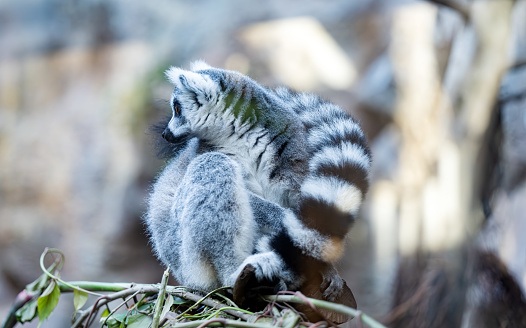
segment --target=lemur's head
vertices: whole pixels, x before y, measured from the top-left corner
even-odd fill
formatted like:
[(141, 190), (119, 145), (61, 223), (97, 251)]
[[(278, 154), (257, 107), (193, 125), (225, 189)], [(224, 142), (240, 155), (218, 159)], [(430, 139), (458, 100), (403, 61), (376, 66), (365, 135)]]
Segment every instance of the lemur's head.
[(172, 117), (162, 135), (166, 140), (172, 143), (177, 143), (187, 140), (189, 136), (194, 136), (213, 142), (214, 138), (219, 138), (221, 133), (225, 132), (225, 125), (233, 124), (236, 119), (244, 115), (245, 106), (238, 111), (232, 106), (233, 100), (237, 102), (248, 92), (253, 93), (253, 80), (237, 72), (214, 68), (202, 61), (193, 62), (189, 71), (177, 67), (173, 67), (166, 71), (167, 78), (176, 86), (171, 97)]

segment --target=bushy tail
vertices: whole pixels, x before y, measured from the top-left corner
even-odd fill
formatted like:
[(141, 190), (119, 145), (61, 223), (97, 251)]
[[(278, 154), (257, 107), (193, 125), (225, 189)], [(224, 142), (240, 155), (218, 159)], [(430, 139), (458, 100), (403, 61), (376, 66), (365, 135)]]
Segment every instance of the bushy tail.
[(369, 174), (371, 162), (371, 156), (365, 136), (358, 123), (348, 114), (334, 104), (324, 101), (317, 96), (308, 94), (297, 94), (285, 89), (276, 91), (284, 98), (291, 102), (295, 110), (300, 116), (306, 128), (310, 156), (309, 161), (309, 173), (301, 186), (301, 198), (298, 212), (300, 219), (305, 226), (318, 232), (324, 242), (319, 254), (311, 254), (316, 258), (331, 263), (339, 259), (343, 252), (343, 242), (354, 221), (369, 186)]

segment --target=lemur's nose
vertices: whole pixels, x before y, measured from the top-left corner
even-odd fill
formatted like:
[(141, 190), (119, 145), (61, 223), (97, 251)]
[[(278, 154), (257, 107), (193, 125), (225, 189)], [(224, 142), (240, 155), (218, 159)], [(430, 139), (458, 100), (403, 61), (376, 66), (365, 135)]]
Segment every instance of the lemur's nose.
[(168, 127), (162, 132), (162, 137), (167, 141), (173, 143), (175, 140), (176, 139), (172, 132), (170, 131)]

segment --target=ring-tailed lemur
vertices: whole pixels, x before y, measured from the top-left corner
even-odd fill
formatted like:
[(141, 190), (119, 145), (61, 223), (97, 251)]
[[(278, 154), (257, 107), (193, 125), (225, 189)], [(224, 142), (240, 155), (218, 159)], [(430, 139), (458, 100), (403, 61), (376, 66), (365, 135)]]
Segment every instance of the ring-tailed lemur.
[(239, 73), (210, 67), (203, 62), (195, 62), (190, 71), (172, 67), (166, 74), (175, 87), (171, 100), (173, 115), (163, 134), (164, 138), (179, 148), (177, 155), (168, 164), (156, 182), (150, 197), (146, 221), (157, 256), (170, 267), (180, 283), (193, 287), (208, 290), (221, 285), (233, 285), (242, 269), (248, 264), (254, 266), (257, 279), (278, 282), (279, 288), (296, 289), (312, 281), (319, 285), (325, 299), (334, 300), (339, 296), (343, 283), (332, 264), (343, 255), (344, 239), (352, 224), (368, 187), (370, 156), (365, 137), (359, 125), (339, 107), (314, 95), (293, 92), (285, 88), (269, 89)]

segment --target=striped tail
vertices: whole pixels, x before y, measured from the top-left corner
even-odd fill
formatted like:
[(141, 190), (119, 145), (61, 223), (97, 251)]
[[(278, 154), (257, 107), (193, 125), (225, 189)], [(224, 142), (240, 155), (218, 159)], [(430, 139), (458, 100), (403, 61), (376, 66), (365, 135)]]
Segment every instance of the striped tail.
[(343, 255), (344, 238), (352, 226), (361, 204), (369, 186), (369, 174), (371, 162), (371, 156), (365, 136), (358, 123), (338, 106), (323, 100), (317, 96), (306, 94), (294, 94), (290, 91), (279, 90), (280, 95), (288, 94), (295, 110), (300, 116), (306, 128), (310, 155), (309, 164), (309, 173), (301, 186), (301, 197), (299, 209), (299, 216), (302, 222), (307, 227), (320, 233), (325, 243), (318, 254), (311, 254), (316, 258), (331, 263), (339, 259)]

